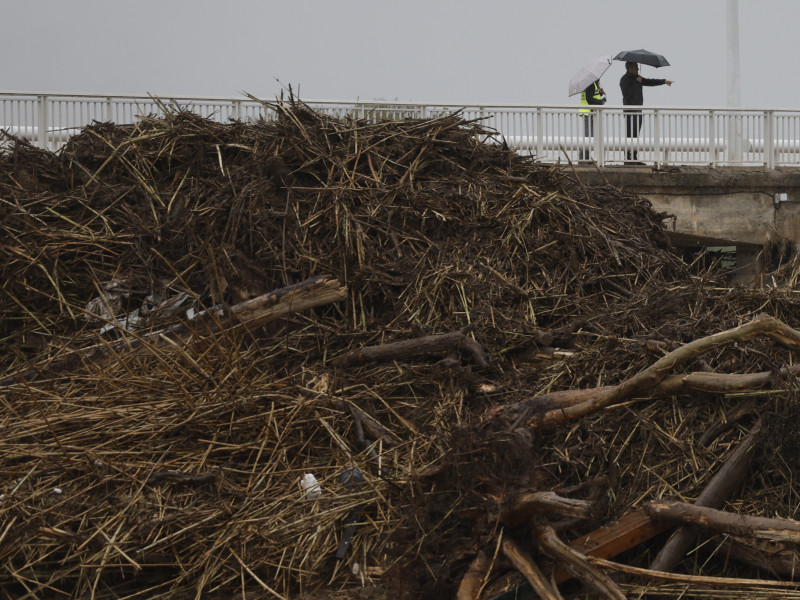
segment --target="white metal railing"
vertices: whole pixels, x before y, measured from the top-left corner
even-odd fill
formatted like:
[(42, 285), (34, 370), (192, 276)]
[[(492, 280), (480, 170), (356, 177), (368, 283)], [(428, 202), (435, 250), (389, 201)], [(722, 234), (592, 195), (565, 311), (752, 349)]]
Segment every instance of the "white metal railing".
[[(333, 116), (366, 119), (430, 118), (458, 111), (468, 120), (479, 120), (483, 126), (498, 133), (491, 139), (545, 162), (578, 161), (587, 151), (600, 166), (621, 164), (632, 159), (635, 152), (637, 161), (661, 165), (672, 164), (718, 166), (800, 167), (800, 110), (707, 108), (643, 107), (638, 137), (630, 137), (627, 131), (630, 107), (614, 106), (593, 107), (590, 135), (586, 135), (587, 121), (576, 105), (546, 106), (394, 102), (390, 101), (356, 102), (314, 100), (305, 102), (316, 110)], [(94, 122), (130, 123), (145, 116), (162, 116), (165, 109), (182, 108), (216, 121), (269, 119), (275, 116), (265, 103), (243, 98), (218, 98), (0, 93), (0, 128), (30, 141), (40, 147), (56, 150), (83, 127)]]

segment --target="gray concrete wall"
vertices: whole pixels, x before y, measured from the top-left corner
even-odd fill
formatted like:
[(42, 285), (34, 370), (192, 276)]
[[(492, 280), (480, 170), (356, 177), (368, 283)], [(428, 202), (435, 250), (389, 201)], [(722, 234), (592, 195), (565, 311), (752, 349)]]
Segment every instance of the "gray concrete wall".
[(585, 167), (576, 168), (576, 174), (585, 185), (610, 184), (627, 190), (650, 200), (656, 210), (676, 215), (675, 230), (680, 235), (694, 238), (697, 245), (737, 245), (744, 244), (763, 245), (779, 236), (800, 244), (800, 172), (741, 168), (671, 168), (663, 170), (647, 167)]

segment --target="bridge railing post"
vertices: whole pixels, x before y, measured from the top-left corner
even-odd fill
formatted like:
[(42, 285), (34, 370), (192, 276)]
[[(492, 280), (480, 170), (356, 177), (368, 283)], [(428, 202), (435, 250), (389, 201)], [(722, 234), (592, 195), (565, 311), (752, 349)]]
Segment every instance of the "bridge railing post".
[(594, 155), (598, 166), (603, 167), (605, 163), (604, 150), (604, 129), (605, 113), (602, 106), (599, 106), (594, 125)]
[(49, 125), (48, 112), (48, 99), (47, 95), (37, 95), (38, 107), (38, 117), (37, 140), (37, 146), (43, 149), (47, 149), (48, 141), (48, 129)]
[(775, 152), (776, 147), (775, 142), (774, 111), (768, 109), (764, 114), (764, 153), (765, 165), (768, 170), (774, 169), (776, 161)]
[(728, 164), (741, 164), (743, 161), (743, 115), (741, 111), (731, 111), (726, 113), (728, 120)]
[[(661, 127), (660, 111), (657, 108), (653, 110), (654, 130), (654, 162), (656, 166), (660, 166), (662, 162)], [(666, 160), (662, 161), (666, 164)]]
[(713, 168), (717, 167), (718, 157), (716, 138), (716, 111), (710, 109), (709, 114), (708, 133), (709, 141), (708, 154), (710, 166)]
[(536, 157), (540, 160), (542, 160), (544, 151), (544, 126), (543, 111), (542, 107), (537, 107), (536, 112)]

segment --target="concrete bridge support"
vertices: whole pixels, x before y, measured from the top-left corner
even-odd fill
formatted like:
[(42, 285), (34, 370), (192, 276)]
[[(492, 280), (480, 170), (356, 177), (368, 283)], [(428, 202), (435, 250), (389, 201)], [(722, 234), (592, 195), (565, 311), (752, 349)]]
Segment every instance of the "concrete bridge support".
[(751, 283), (758, 279), (765, 269), (766, 263), (765, 252), (763, 247), (748, 245), (740, 245), (736, 247), (736, 268), (731, 278), (732, 282), (746, 285)]
[(675, 216), (675, 229), (668, 233), (677, 247), (736, 246), (736, 270), (733, 275), (735, 282), (750, 283), (762, 273), (770, 261), (765, 255), (765, 248), (781, 240), (786, 240), (797, 248), (800, 243), (800, 172), (736, 167), (712, 168), (685, 167), (662, 170), (651, 167), (579, 167), (575, 171), (583, 183), (591, 185), (609, 184), (625, 189), (650, 200), (656, 210)]

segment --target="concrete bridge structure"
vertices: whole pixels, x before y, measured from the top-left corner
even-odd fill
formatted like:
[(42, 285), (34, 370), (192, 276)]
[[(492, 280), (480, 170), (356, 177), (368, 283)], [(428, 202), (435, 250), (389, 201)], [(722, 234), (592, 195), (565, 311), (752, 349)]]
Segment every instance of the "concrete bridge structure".
[(735, 278), (739, 281), (750, 281), (764, 269), (766, 253), (764, 249), (772, 244), (790, 242), (796, 248), (800, 247), (800, 171), (793, 169), (788, 170), (738, 167), (710, 167), (674, 166), (669, 167), (623, 166), (602, 167), (579, 165), (574, 168), (582, 183), (590, 185), (610, 184), (625, 189), (651, 201), (656, 210), (674, 215), (673, 227), (668, 233), (677, 247), (736, 246), (737, 272)]

